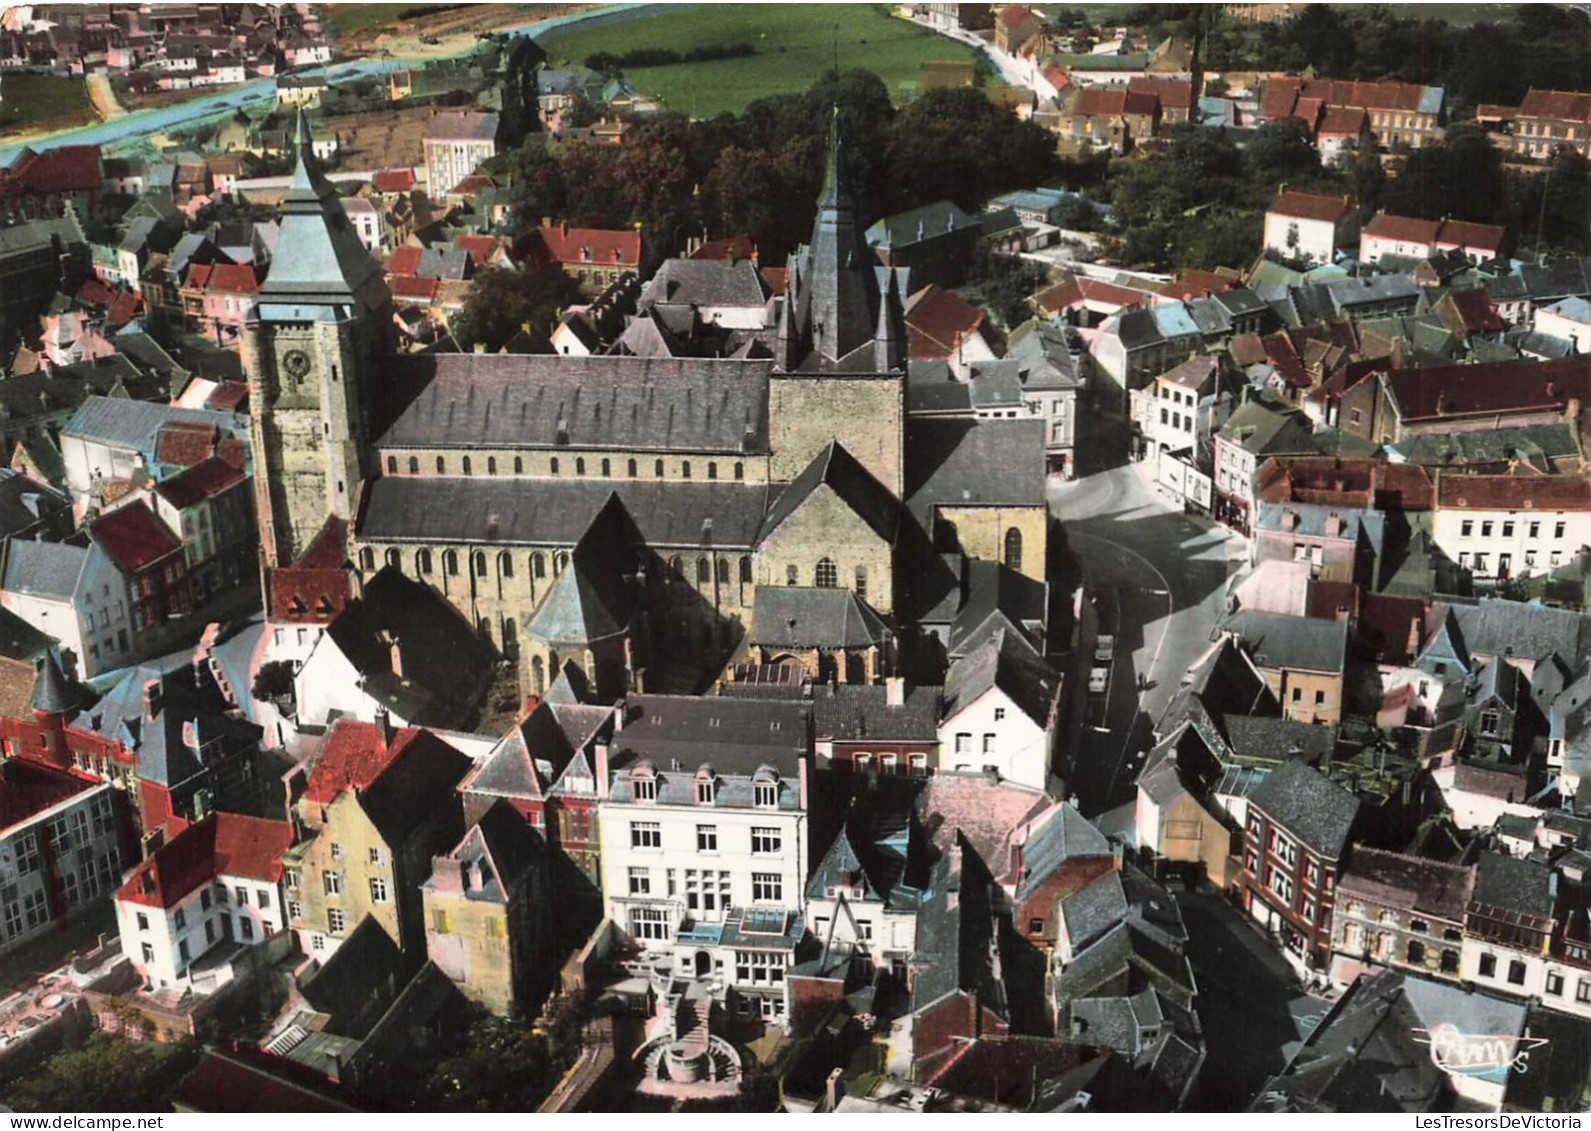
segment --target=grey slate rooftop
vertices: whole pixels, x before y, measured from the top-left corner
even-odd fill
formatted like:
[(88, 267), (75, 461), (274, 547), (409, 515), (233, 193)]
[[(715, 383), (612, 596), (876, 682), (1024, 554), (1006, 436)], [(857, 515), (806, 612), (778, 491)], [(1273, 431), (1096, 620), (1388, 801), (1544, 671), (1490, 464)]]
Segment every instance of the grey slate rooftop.
[(1359, 810), (1359, 801), (1355, 796), (1301, 760), (1292, 760), (1273, 773), (1250, 795), (1250, 803), (1263, 811), (1275, 822), (1302, 841), (1312, 851), (1328, 860), (1340, 859)]
[(1329, 620), (1243, 610), (1235, 614), (1228, 622), (1228, 627), (1241, 638), (1258, 666), (1339, 674), (1343, 671), (1349, 634), (1348, 620)]
[(612, 449), (618, 451), (671, 451), (729, 456), (763, 453), (768, 451), (767, 382), (771, 362), (722, 359), (602, 356), (586, 358), (523, 354), (402, 354), (385, 361), (387, 373), (394, 386), (413, 394), (374, 443), (377, 448)]

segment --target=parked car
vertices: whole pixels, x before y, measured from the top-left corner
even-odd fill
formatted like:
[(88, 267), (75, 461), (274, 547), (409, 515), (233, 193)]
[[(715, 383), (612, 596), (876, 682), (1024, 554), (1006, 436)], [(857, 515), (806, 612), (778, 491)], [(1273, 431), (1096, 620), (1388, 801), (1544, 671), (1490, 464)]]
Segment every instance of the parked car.
[(1103, 666), (1095, 666), (1090, 671), (1088, 683), (1088, 690), (1090, 694), (1104, 694), (1108, 686), (1109, 674), (1108, 668)]
[(1094, 654), (1095, 664), (1108, 664), (1113, 660), (1115, 641), (1113, 635), (1102, 634), (1097, 637)]

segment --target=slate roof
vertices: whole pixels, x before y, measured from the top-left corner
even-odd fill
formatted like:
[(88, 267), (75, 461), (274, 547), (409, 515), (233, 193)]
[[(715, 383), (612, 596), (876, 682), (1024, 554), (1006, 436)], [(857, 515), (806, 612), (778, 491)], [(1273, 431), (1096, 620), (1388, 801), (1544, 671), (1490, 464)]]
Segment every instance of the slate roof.
[(980, 219), (968, 214), (951, 201), (942, 200), (879, 219), (864, 233), (868, 244), (875, 247), (902, 248), (949, 232), (981, 227)]
[(639, 306), (666, 305), (685, 305), (701, 307), (764, 307), (771, 294), (753, 259), (674, 258), (665, 261), (647, 284), (639, 299)]
[(1486, 599), (1473, 602), (1449, 601), (1447, 606), (1458, 625), (1471, 652), (1491, 657), (1510, 656), (1539, 659), (1555, 653), (1570, 663), (1575, 663), (1587, 653), (1587, 619), (1581, 614), (1568, 610), (1498, 599)]
[[(682, 790), (691, 790), (697, 768), (709, 763), (719, 775), (749, 776), (766, 763), (777, 772), (785, 795), (795, 786), (801, 760), (811, 751), (809, 707), (806, 703), (773, 702), (714, 696), (707, 697), (640, 695), (627, 698), (621, 727), (616, 729), (611, 744), (610, 768), (617, 770), (632, 768), (642, 761), (652, 761), (660, 777), (680, 776)], [(665, 798), (665, 787), (659, 786), (659, 802)], [(676, 759), (681, 770), (671, 770)]]
[(913, 965), (916, 970), (911, 989), (911, 1011), (916, 1012), (958, 990), (973, 994), (980, 1004), (1001, 1016), (1005, 1015), (1005, 988), (991, 961), (994, 928), (992, 899), (994, 886), (976, 854), (959, 848), (946, 854), (936, 864), (931, 875), (928, 897), (919, 912)]
[(1046, 728), (1061, 687), (1061, 676), (1032, 651), (1031, 647), (1012, 640), (1003, 630), (955, 661), (946, 675), (944, 694), (944, 718), (948, 721), (991, 689), (1000, 689), (1037, 727)]
[(894, 496), (836, 439), (830, 443), (774, 501), (762, 526), (759, 541), (771, 535), (822, 486), (830, 487), (884, 542), (894, 545), (901, 510)]
[(1345, 664), (1349, 627), (1348, 620), (1330, 620), (1242, 610), (1230, 617), (1228, 627), (1243, 639), (1258, 666), (1341, 674)]
[(1075, 953), (1080, 953), (1127, 917), (1128, 907), (1126, 893), (1118, 873), (1111, 871), (1064, 898), (1059, 905), (1060, 916), (1065, 928), (1068, 941)]
[(768, 452), (767, 381), (772, 362), (716, 359), (601, 356), (578, 359), (554, 355), (403, 354), (386, 360), (388, 380), (413, 395), (375, 441), (378, 448), (504, 448), (529, 450), (560, 447), (737, 454)]
[(532, 485), (521, 479), (385, 476), (371, 482), (358, 531), (364, 541), (422, 541), (431, 543), (574, 546), (612, 494), (617, 494), (651, 548), (701, 547), (708, 529), (717, 548), (750, 548), (757, 543), (766, 511), (768, 488), (760, 484), (729, 482), (633, 481), (596, 479), (538, 480)]
[(638, 532), (617, 497), (612, 495), (574, 547), (570, 561), (528, 623), (527, 630), (544, 641), (571, 644), (586, 644), (614, 636), (628, 629), (634, 612), (635, 590), (626, 577), (636, 575), (647, 558)]
[(1112, 856), (1113, 851), (1109, 841), (1095, 825), (1082, 816), (1074, 805), (1064, 804), (1054, 808), (1040, 821), (1030, 826), (1022, 843), (1021, 863), (1022, 871), (1016, 886), (1015, 898), (1018, 903), (1024, 902), (1058, 868), (1069, 859)]
[(1542, 861), (1494, 852), (1482, 852), (1477, 860), (1470, 908), (1495, 916), (1498, 912), (1511, 916), (1550, 920), (1554, 911), (1554, 900), (1550, 885), (1551, 869)]
[(1234, 756), (1258, 760), (1281, 762), (1297, 757), (1313, 763), (1322, 758), (1329, 758), (1335, 751), (1337, 742), (1333, 728), (1313, 725), (1287, 718), (1236, 714), (1224, 714), (1219, 722)]
[(1591, 356), (1583, 355), (1559, 360), (1537, 361), (1507, 361), (1483, 364), (1391, 369), (1385, 377), (1404, 423), (1434, 418), (1564, 409), (1570, 396), (1584, 399), (1591, 390)]
[[(473, 704), (488, 682), (492, 659), (491, 650), (448, 602), (430, 587), (389, 566), (381, 569), (327, 626), (324, 644), (335, 646), (362, 677), (365, 693), (379, 701), (398, 707), (404, 719), (445, 726), (454, 722), (454, 714)], [(400, 650), (401, 675), (393, 668), (393, 639)]]
[(882, 617), (850, 589), (768, 586), (758, 586), (755, 598), (750, 642), (765, 649), (857, 649), (884, 645), (891, 636), (889, 626)]
[(90, 555), (89, 548), (71, 544), (15, 539), (5, 542), (5, 570), (2, 584), (5, 590), (69, 600), (74, 596)]
[(1453, 922), (1461, 922), (1468, 908), (1475, 881), (1474, 865), (1460, 865), (1359, 846), (1351, 855), (1339, 876), (1338, 889), (1386, 906), (1397, 907)]
[[(209, 669), (182, 663), (171, 666), (146, 665), (125, 669), (122, 677), (87, 714), (88, 729), (106, 738), (123, 743), (137, 752), (137, 771), (141, 780), (172, 789), (178, 788), (202, 772), (207, 764), (258, 749), (262, 728), (234, 714), (232, 705), (215, 684)], [(152, 681), (160, 683), (160, 709), (154, 720), (148, 719), (145, 701), (146, 685)], [(198, 754), (201, 746), (207, 751), (202, 762)]]
[(1301, 760), (1292, 760), (1273, 772), (1250, 796), (1250, 802), (1316, 853), (1329, 861), (1341, 858), (1359, 810), (1359, 801), (1354, 795)]
[(907, 422), (906, 505), (923, 528), (931, 533), (934, 507), (1010, 505), (1044, 507), (1046, 424), (1039, 420), (995, 420), (977, 421), (918, 419)]
[(248, 418), (239, 415), (200, 409), (187, 409), (151, 402), (96, 395), (85, 399), (63, 429), (61, 434), (154, 456), (162, 429), (173, 424), (183, 424), (247, 435)]

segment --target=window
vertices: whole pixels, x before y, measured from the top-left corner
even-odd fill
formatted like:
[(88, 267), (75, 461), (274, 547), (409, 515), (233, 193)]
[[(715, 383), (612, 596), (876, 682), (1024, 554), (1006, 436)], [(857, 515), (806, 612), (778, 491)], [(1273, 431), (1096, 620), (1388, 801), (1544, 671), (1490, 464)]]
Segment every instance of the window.
[(174, 926), (178, 929), (183, 929), (186, 925), (186, 918), (184, 909), (178, 908), (174, 915)]
[(1481, 731), (1483, 735), (1492, 736), (1497, 735), (1500, 724), (1500, 714), (1496, 711), (1485, 711), (1481, 717)]
[(659, 823), (653, 822), (631, 822), (631, 848), (643, 848), (654, 849), (661, 848), (661, 827)]
[(1006, 532), (1004, 543), (1004, 555), (1006, 567), (1014, 571), (1020, 572), (1022, 567), (1022, 534), (1017, 528), (1013, 527)]
[(776, 808), (778, 803), (778, 782), (761, 781), (754, 783), (754, 802), (757, 807), (764, 808)]
[(753, 580), (753, 568), (751, 556), (743, 556), (740, 558), (739, 575), (741, 584), (750, 584)]
[(825, 557), (819, 560), (815, 568), (814, 585), (820, 588), (836, 588), (838, 575), (836, 566), (832, 559)]
[(343, 893), (343, 873), (336, 871), (328, 871), (323, 873), (324, 893), (328, 895), (339, 896)]
[(531, 557), (531, 570), (533, 578), (538, 580), (546, 578), (546, 558), (544, 554), (540, 552), (534, 552)]
[(1474, 522), (1471, 520), (1464, 520), (1461, 525), (1461, 536), (1467, 538), (1473, 536)]
[(1532, 539), (1538, 538), (1540, 534), (1540, 521), (1533, 521), (1528, 524), (1528, 537)]
[(631, 896), (644, 896), (650, 894), (650, 869), (643, 866), (630, 866), (628, 870), (628, 891)]
[(698, 852), (714, 853), (718, 852), (718, 835), (716, 826), (704, 825), (698, 825), (696, 829), (697, 847)]
[(252, 941), (254, 936), (254, 930), (253, 921), (246, 917), (240, 917), (238, 921), (238, 926), (240, 937), (245, 942)]
[(780, 853), (782, 846), (782, 831), (775, 827), (752, 827), (751, 832), (751, 850), (753, 854), (760, 855)]
[(317, 951), (325, 950), (325, 936), (317, 932), (312, 935), (311, 940), (311, 949)]
[(698, 557), (696, 573), (698, 584), (707, 584), (711, 582), (712, 578), (712, 569), (710, 560), (705, 556)]
[(659, 478), (663, 478), (665, 474), (665, 465), (662, 459), (655, 460), (654, 471), (655, 477)]
[(666, 912), (657, 908), (636, 907), (630, 910), (630, 934), (637, 939), (661, 941), (668, 939), (668, 921)]
[(346, 916), (343, 910), (339, 908), (329, 908), (327, 914), (328, 932), (334, 935), (340, 934), (346, 929)]
[(956, 733), (955, 740), (955, 752), (958, 754), (966, 754), (971, 752), (971, 734), (966, 732)]
[(786, 582), (787, 586), (797, 586), (799, 582), (798, 566), (791, 564), (787, 566), (786, 574), (787, 580)]
[(1481, 531), (1482, 537), (1488, 538), (1493, 535), (1494, 522), (1489, 521), (1482, 522)]
[(634, 796), (637, 801), (657, 801), (657, 784), (655, 778), (647, 776), (633, 778), (633, 784)]
[(1553, 996), (1562, 996), (1564, 987), (1564, 981), (1560, 973), (1554, 971), (1547, 974), (1545, 984), (1545, 993)]
[(418, 574), (429, 576), (433, 571), (431, 550), (422, 548), (416, 551), (416, 569)]
[(210, 889), (206, 888), (201, 891), (200, 904), (202, 911), (207, 911), (211, 908), (212, 902), (212, 897)]
[(1487, 954), (1483, 954), (1479, 960), (1478, 972), (1480, 977), (1489, 978), (1496, 978), (1496, 959), (1495, 955)]
[(710, 480), (716, 480), (718, 476), (717, 473), (717, 466), (716, 462), (710, 461), (707, 465), (707, 478)]
[(1406, 954), (1408, 963), (1414, 965), (1423, 965), (1425, 961), (1425, 947), (1423, 943), (1417, 940), (1410, 940), (1407, 945)]
[(691, 479), (691, 463), (687, 459), (681, 462), (681, 475), (683, 479)]
[(153, 964), (155, 957), (153, 946), (147, 942), (143, 942), (141, 946), (143, 963), (148, 964)]
[(408, 470), (410, 475), (417, 475), (419, 472), (419, 462), (418, 457), (410, 456), (408, 462)]
[(709, 805), (714, 803), (715, 795), (715, 779), (709, 775), (698, 778), (696, 784), (696, 803)]
[(1566, 532), (1566, 523), (1562, 521), (1555, 523), (1554, 534), (1554, 539), (1564, 539)]
[(469, 456), (462, 457), (462, 471), (463, 475), (468, 476), (472, 475), (472, 462)]
[(752, 873), (753, 902), (782, 902), (782, 877), (777, 873)]
[(494, 476), (498, 474), (497, 462), (494, 456), (489, 456), (487, 462), (487, 468), (488, 474)]
[(1520, 960), (1511, 960), (1506, 980), (1513, 985), (1523, 985), (1526, 977), (1526, 963)]
[(560, 473), (560, 465), (558, 457), (551, 457), (549, 465), (549, 471), (551, 476), (558, 476)]
[(1512, 521), (1505, 521), (1502, 525), (1502, 535), (1505, 539), (1514, 537), (1515, 529), (1515, 523)]
[(996, 741), (996, 736), (992, 733), (985, 733), (982, 737), (982, 753), (986, 755), (991, 755), (995, 753)]
[(248, 906), (248, 890), (244, 887), (239, 885), (234, 888), (237, 906)]
[(1584, 1004), (1591, 1003), (1591, 979), (1582, 978), (1577, 982), (1576, 997), (1576, 1002)]
[(634, 458), (627, 460), (627, 476), (634, 479), (638, 473), (638, 467), (637, 462)]
[(865, 566), (857, 566), (855, 569), (855, 584), (854, 589), (857, 597), (862, 600), (867, 599), (867, 572)]
[(733, 468), (733, 477), (736, 481), (740, 481), (744, 479), (744, 464), (741, 462), (735, 462)]
[(370, 892), (372, 901), (376, 903), (386, 903), (390, 901), (390, 895), (387, 880), (382, 877), (372, 877), (369, 881)]
[(487, 559), (484, 552), (477, 551), (472, 557), (473, 572), (476, 577), (483, 577), (487, 576)]

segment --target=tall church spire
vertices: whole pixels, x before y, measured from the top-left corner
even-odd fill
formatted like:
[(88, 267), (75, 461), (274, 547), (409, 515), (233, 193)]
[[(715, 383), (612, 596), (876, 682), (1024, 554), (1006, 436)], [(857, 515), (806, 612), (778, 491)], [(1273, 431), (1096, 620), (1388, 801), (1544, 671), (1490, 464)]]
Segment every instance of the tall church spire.
[(873, 266), (876, 260), (855, 217), (847, 122), (836, 107), (831, 124), (829, 158), (810, 245), (810, 270), (807, 277), (808, 295), (803, 305), (810, 320), (812, 348), (821, 367), (833, 366), (873, 340), (879, 295)]
[(389, 298), (379, 265), (360, 241), (342, 206), (337, 190), (321, 171), (307, 114), (299, 107), (294, 138), (295, 168), (282, 209), (279, 239), (267, 277), (261, 289), (261, 301), (348, 305), (351, 300), (372, 311), (384, 307)]

